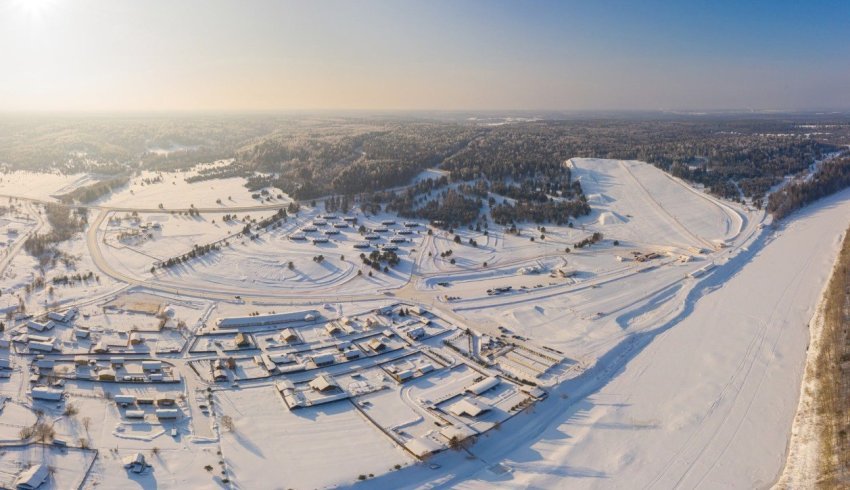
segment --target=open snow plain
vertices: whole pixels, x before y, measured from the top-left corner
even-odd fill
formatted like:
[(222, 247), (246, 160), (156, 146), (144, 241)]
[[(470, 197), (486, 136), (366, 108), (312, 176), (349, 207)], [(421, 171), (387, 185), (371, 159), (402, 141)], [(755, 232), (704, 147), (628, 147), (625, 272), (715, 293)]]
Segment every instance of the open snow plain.
[[(492, 223), (482, 229), (443, 230), (388, 214), (328, 213), (320, 200), (267, 227), (255, 227), (291, 202), (285, 196), (253, 204), (245, 189), (229, 188), (219, 210), (211, 196), (196, 200), (203, 212), (168, 211), (191, 203), (171, 202), (157, 210), (158, 192), (142, 200), (134, 214), (132, 195), (149, 187), (121, 191), (91, 209), (86, 234), (60, 245), (82, 271), (93, 270), (97, 280), (24, 293), (37, 265), (23, 253), (5, 258), (4, 298), (10, 297), (6, 377), (0, 379), (11, 443), (21, 427), (52, 419), (57, 438), (82, 452), (72, 453), (92, 464), (61, 476), (62, 481), (83, 481), (84, 488), (140, 487), (305, 488), (348, 486), (379, 488), (755, 488), (772, 486), (781, 471), (799, 391), (810, 321), (850, 212), (850, 191), (816, 203), (775, 228), (761, 211), (713, 198), (643, 162), (574, 158), (566, 163), (580, 182), (593, 212), (567, 226), (521, 225), (516, 234)], [(67, 465), (67, 453), (53, 450), (3, 467), (1, 485), (29, 464)], [(44, 225), (27, 201), (20, 209), (21, 233)], [(362, 258), (393, 249), (399, 262), (368, 266)], [(140, 474), (124, 468), (122, 460), (142, 455), (146, 462)], [(186, 188), (187, 193), (219, 189), (208, 183)], [(159, 265), (176, 256), (189, 256), (173, 267)], [(209, 243), (218, 245), (206, 253), (187, 254)], [(18, 453), (39, 454), (30, 445)], [(46, 324), (45, 309), (57, 320)], [(159, 186), (181, 187), (165, 179)]]

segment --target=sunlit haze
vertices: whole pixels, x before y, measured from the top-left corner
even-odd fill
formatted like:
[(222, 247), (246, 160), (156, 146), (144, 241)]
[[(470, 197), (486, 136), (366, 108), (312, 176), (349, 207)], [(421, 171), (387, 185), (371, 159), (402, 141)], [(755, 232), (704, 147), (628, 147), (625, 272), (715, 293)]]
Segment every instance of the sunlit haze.
[(791, 2), (633, 2), (629, 1), (573, 2), (421, 1), (417, 2), (333, 1), (188, 1), (0, 0), (0, 111), (256, 111), (333, 109), (408, 110), (550, 109), (554, 110), (845, 109), (850, 107), (850, 4), (841, 1)]

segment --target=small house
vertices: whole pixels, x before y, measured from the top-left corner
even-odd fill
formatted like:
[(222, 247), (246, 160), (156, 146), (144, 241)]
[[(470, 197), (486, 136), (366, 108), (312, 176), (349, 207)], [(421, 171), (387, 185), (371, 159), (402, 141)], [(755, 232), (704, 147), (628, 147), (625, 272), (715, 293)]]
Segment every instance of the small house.
[(247, 347), (250, 345), (250, 341), (246, 335), (240, 332), (238, 333), (237, 333), (234, 339), (235, 345), (240, 348)]
[(73, 320), (76, 316), (78, 312), (77, 308), (72, 308), (62, 313), (55, 311), (48, 312), (47, 316), (49, 320), (56, 322), (67, 323)]
[(332, 353), (326, 353), (322, 354), (317, 354), (310, 357), (311, 361), (317, 366), (321, 366), (331, 364), (335, 361), (335, 355)]
[(348, 360), (356, 359), (360, 357), (361, 352), (359, 350), (352, 348), (352, 349), (344, 351), (343, 356)]
[(499, 385), (501, 380), (496, 376), (492, 376), (483, 379), (467, 387), (466, 391), (475, 395), (480, 395)]
[(171, 420), (179, 418), (179, 410), (175, 409), (170, 409), (158, 408), (155, 413), (157, 418), (161, 420)]
[(24, 470), (15, 478), (14, 483), (15, 488), (19, 490), (34, 490), (38, 488), (47, 481), (49, 474), (49, 470), (47, 466), (42, 464), (36, 464)]
[(422, 364), (418, 367), (419, 372), (422, 374), (426, 374), (433, 371), (434, 370), (434, 366), (431, 362), (427, 362)]
[(50, 352), (54, 350), (54, 344), (51, 342), (45, 342), (41, 341), (29, 340), (27, 345), (30, 351)]
[(482, 402), (465, 396), (464, 398), (448, 407), (449, 412), (450, 412), (456, 416), (466, 416), (475, 418), (490, 410), (490, 406)]
[(403, 382), (412, 378), (414, 374), (412, 370), (407, 369), (401, 370), (393, 373), (393, 377), (399, 382)]
[(137, 398), (133, 395), (124, 395), (118, 394), (120, 395), (115, 395), (113, 399), (118, 406), (122, 407), (126, 407), (126, 406), (135, 404)]
[(322, 392), (326, 392), (334, 390), (339, 389), (339, 387), (334, 378), (326, 374), (324, 374), (319, 376), (310, 382), (309, 386), (316, 391)]
[(36, 359), (34, 363), (37, 368), (41, 371), (49, 371), (53, 370), (55, 362), (51, 359)]
[(156, 405), (161, 407), (166, 406), (174, 406), (176, 402), (177, 401), (173, 398), (167, 397), (159, 397), (156, 401)]
[(41, 332), (52, 329), (55, 325), (54, 321), (50, 320), (44, 322), (40, 322), (33, 320), (29, 320), (27, 323), (27, 327), (32, 330), (39, 332)]
[(335, 322), (330, 322), (325, 325), (325, 329), (329, 335), (337, 335), (343, 332), (339, 325)]
[(370, 349), (377, 353), (386, 350), (386, 344), (378, 338), (372, 338), (367, 344)]
[(43, 386), (37, 386), (32, 388), (31, 395), (34, 400), (58, 401), (62, 399), (64, 395), (64, 391), (60, 389), (50, 388)]
[(157, 360), (151, 360), (147, 361), (142, 361), (142, 369), (145, 371), (160, 371), (162, 368), (162, 362)]
[(134, 473), (138, 474), (144, 472), (148, 465), (146, 462), (144, 455), (141, 452), (137, 452), (124, 458), (123, 461), (124, 468)]
[(291, 328), (287, 328), (280, 332), (279, 336), (280, 340), (286, 343), (295, 343), (300, 340), (296, 332)]

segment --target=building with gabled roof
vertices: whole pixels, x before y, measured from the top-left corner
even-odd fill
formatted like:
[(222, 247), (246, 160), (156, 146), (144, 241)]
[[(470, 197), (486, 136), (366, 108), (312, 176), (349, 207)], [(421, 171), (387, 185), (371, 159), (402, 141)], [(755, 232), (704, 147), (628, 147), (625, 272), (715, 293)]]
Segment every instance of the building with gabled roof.
[(466, 388), (466, 391), (475, 395), (480, 395), (499, 385), (501, 380), (496, 376), (492, 376), (483, 379), (473, 384)]
[(38, 488), (47, 481), (49, 474), (49, 470), (47, 466), (42, 464), (38, 464), (30, 467), (21, 472), (14, 481), (15, 488), (21, 490), (34, 490)]
[(333, 377), (327, 374), (323, 374), (310, 381), (309, 386), (313, 389), (320, 392), (325, 392), (335, 390), (340, 388), (337, 383)]
[(474, 418), (479, 416), (491, 409), (491, 407), (487, 404), (469, 397), (464, 397), (464, 398), (448, 407), (449, 412), (456, 416), (466, 416)]

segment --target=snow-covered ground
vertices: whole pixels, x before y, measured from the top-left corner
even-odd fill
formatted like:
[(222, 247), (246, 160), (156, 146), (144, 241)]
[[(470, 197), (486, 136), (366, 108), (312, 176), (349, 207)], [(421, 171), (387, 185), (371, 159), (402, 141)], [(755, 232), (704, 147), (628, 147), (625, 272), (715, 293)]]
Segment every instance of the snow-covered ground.
[[(22, 319), (9, 318), (8, 333), (17, 340), (0, 358), (13, 361), (8, 377), (0, 379), (0, 392), (11, 399), (2, 414), (16, 419), (3, 434), (8, 439), (33, 422), (35, 407), (45, 412), (62, 439), (83, 440), (100, 450), (85, 486), (111, 488), (132, 482), (140, 487), (316, 488), (325, 486), (507, 488), (746, 488), (771, 486), (781, 471), (798, 396), (810, 322), (850, 211), (850, 190), (815, 204), (773, 230), (763, 212), (713, 198), (645, 163), (575, 158), (569, 162), (594, 211), (566, 226), (520, 224), (518, 235), (490, 222), (487, 228), (444, 231), (419, 221), (417, 227), (387, 213), (370, 216), (352, 210), (359, 223), (324, 236), (323, 209), (306, 206), (278, 226), (241, 235), (245, 225), (272, 215), (289, 198), (255, 199), (233, 179), (183, 183), (184, 173), (145, 174), (97, 205), (141, 210), (91, 209), (87, 231), (57, 246), (69, 263), (41, 264), (18, 250), (4, 258), (3, 295), (11, 313), (20, 300), (33, 315), (78, 306), (80, 315), (42, 331), (56, 349), (47, 358), (104, 374), (105, 380), (57, 380), (42, 374), (35, 382), (64, 388), (65, 401), (50, 405), (32, 402), (29, 392), (35, 361), (24, 343), (38, 333)], [(109, 382), (111, 355), (163, 359), (175, 383)], [(155, 420), (152, 407), (140, 423), (130, 420), (111, 399), (117, 394), (174, 397), (181, 416), (174, 422)], [(471, 398), (491, 409), (481, 416), (450, 412), (469, 386), (495, 374), (502, 377), (498, 389)], [(478, 434), (477, 442), (460, 451), (446, 450), (419, 464), (407, 444), (450, 445), (445, 429)], [(217, 328), (217, 319), (229, 316), (252, 318), (283, 312), (300, 312), (290, 326), (260, 324), (240, 330)], [(397, 246), (400, 264), (380, 270), (365, 265), (360, 256), (389, 244), (392, 236), (408, 238)], [(75, 285), (25, 289), (36, 279), (90, 272), (96, 277)], [(170, 268), (150, 267), (210, 242), (222, 248)], [(140, 476), (127, 473), (120, 459), (142, 450), (153, 469)], [(437, 316), (393, 312), (392, 320), (374, 310), (398, 302), (423, 306)], [(306, 385), (322, 373), (336, 377), (342, 388), (330, 395)], [(44, 227), (33, 203), (26, 203), (29, 219), (16, 224), (21, 236)], [(543, 402), (528, 396), (516, 377), (533, 381), (545, 389)], [(224, 221), (228, 206), (270, 206)], [(194, 216), (167, 211), (190, 206), (222, 210)], [(582, 248), (575, 245), (598, 232), (603, 240)], [(407, 335), (418, 325), (425, 325), (421, 341)], [(297, 396), (306, 397), (307, 405), (290, 409)], [(95, 420), (83, 429), (82, 412)], [(66, 414), (70, 402), (82, 415)]]
[(65, 175), (57, 173), (52, 173), (21, 171), (3, 172), (0, 176), (0, 195), (48, 201), (55, 201), (54, 196), (64, 194), (80, 187), (96, 182), (89, 174), (77, 174)]
[[(200, 208), (222, 209), (268, 205), (285, 205), (292, 200), (278, 189), (270, 188), (259, 191), (250, 191), (245, 185), (247, 181), (244, 177), (235, 177), (187, 182), (187, 180), (198, 176), (201, 171), (228, 165), (230, 160), (197, 165), (185, 171), (141, 171), (132, 175), (128, 184), (116, 189), (110, 194), (98, 200), (90, 205), (115, 208), (156, 209), (161, 205), (165, 208), (188, 208), (192, 206)], [(50, 202), (57, 201), (57, 197), (81, 187), (93, 184), (108, 177), (82, 173), (66, 175), (58, 173), (35, 172), (16, 170), (0, 174), (0, 195)]]
[(286, 204), (292, 200), (276, 189), (266, 189), (269, 193), (263, 196), (253, 197), (257, 193), (249, 191), (245, 186), (246, 178), (238, 177), (187, 182), (186, 179), (197, 175), (198, 168), (183, 172), (158, 172), (144, 171), (132, 177), (129, 184), (97, 202), (97, 205), (121, 208), (144, 208), (155, 209), (161, 205), (165, 208), (187, 208), (191, 206), (198, 208), (226, 209), (231, 207), (250, 206), (258, 206), (264, 204)]
[(359, 475), (379, 474), (392, 471), (395, 464), (407, 464), (411, 457), (394, 445), (355, 410), (343, 402), (290, 411), (284, 408), (281, 398), (271, 386), (228, 392), (220, 395), (218, 405), (234, 416), (235, 428), (222, 434), (222, 452), (241, 488), (311, 488), (354, 483)]
[(808, 326), (831, 269), (850, 210), (850, 190), (823, 200), (796, 214), (787, 225), (760, 238), (726, 268), (716, 271), (669, 313), (655, 319), (655, 328), (626, 339), (602, 358), (582, 376), (557, 388), (526, 420), (506, 423), (499, 435), (481, 441), (472, 450), (478, 459), (472, 460), (443, 455), (435, 460), (444, 466), (438, 472), (424, 468), (370, 482), (374, 486), (414, 487), (429, 484), (466, 488), (488, 488), (495, 484), (510, 488), (674, 488), (760, 488), (772, 486), (782, 470), (793, 417), (796, 409), (808, 338)]
[(684, 246), (713, 247), (716, 241), (732, 239), (740, 233), (744, 223), (742, 217), (728, 204), (687, 187), (653, 166), (633, 161), (587, 159), (572, 159), (569, 163), (576, 179), (580, 181), (592, 210), (591, 216), (581, 219), (582, 223), (596, 223), (598, 228), (606, 230), (623, 240), (667, 246)]

